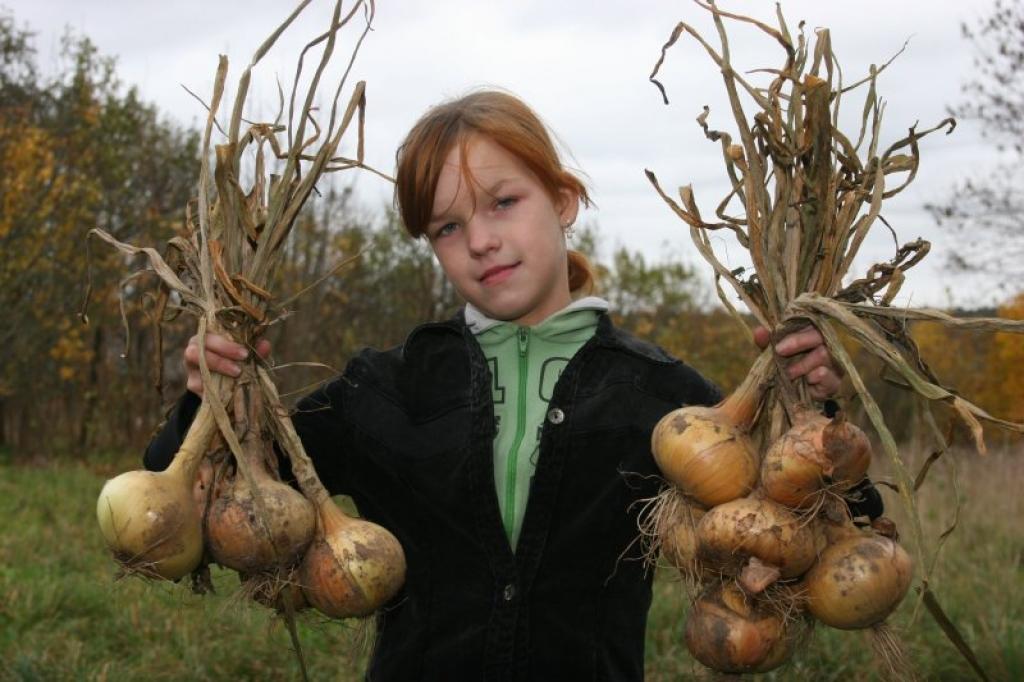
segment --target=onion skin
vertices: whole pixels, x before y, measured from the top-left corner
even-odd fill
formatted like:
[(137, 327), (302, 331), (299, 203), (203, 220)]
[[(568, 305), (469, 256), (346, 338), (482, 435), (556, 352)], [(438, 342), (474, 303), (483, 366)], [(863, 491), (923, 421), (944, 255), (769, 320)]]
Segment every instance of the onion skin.
[(758, 462), (752, 443), (739, 427), (722, 420), (716, 408), (688, 406), (669, 413), (658, 422), (652, 435), (652, 452), (656, 462), (667, 480), (679, 487), (684, 494), (709, 508), (748, 494), (756, 482), (758, 471)]
[(704, 515), (704, 511), (690, 507), (686, 507), (681, 509), (679, 513), (661, 534), (659, 538), (662, 556), (673, 566), (683, 573), (687, 577), (698, 577), (701, 572), (697, 559), (697, 546), (696, 525), (700, 518)]
[(319, 507), (321, 532), (308, 549), (299, 568), (300, 583), (307, 601), (323, 614), (335, 618), (360, 617), (370, 615), (394, 596), (404, 583), (406, 567), (404, 553), (399, 542), (389, 531), (378, 525), (346, 516), (328, 497)]
[(175, 473), (140, 471), (125, 472), (105, 483), (97, 502), (97, 517), (103, 537), (119, 563), (129, 570), (153, 577), (176, 580), (193, 571), (200, 563), (203, 553), (202, 525), (190, 490)]
[(746, 673), (765, 672), (778, 667), (787, 661), (793, 652), (796, 639), (788, 633), (783, 619), (779, 614), (746, 599), (741, 591), (732, 583), (712, 584), (696, 601), (687, 618), (685, 633), (686, 645), (691, 654), (705, 666), (724, 673)]
[(104, 540), (118, 562), (128, 571), (175, 581), (196, 569), (202, 560), (203, 546), (201, 517), (193, 495), (193, 485), (198, 465), (217, 428), (210, 406), (205, 402), (200, 408), (180, 448), (169, 467), (164, 472), (136, 471), (126, 472), (106, 482), (97, 501), (97, 518)]
[(789, 508), (796, 509), (807, 509), (813, 507), (819, 498), (825, 482), (824, 477), (828, 463), (824, 458), (823, 431), (830, 421), (822, 415), (808, 410), (800, 413), (793, 426), (775, 441), (765, 454), (761, 467), (760, 486), (769, 498)]
[(702, 564), (727, 575), (737, 575), (750, 557), (757, 557), (762, 563), (778, 568), (782, 579), (799, 577), (811, 567), (817, 557), (816, 538), (811, 523), (798, 517), (772, 500), (747, 497), (722, 504), (708, 511), (697, 525), (698, 557)]
[(849, 630), (866, 628), (881, 622), (900, 604), (909, 587), (913, 572), (912, 559), (902, 547), (889, 538), (852, 529), (824, 550), (818, 562), (808, 573), (804, 580), (808, 599), (807, 608), (819, 620), (832, 627)]
[(289, 565), (297, 561), (312, 541), (316, 528), (316, 518), (314, 506), (300, 492), (264, 474), (255, 479), (266, 514), (263, 518), (267, 528), (261, 523), (259, 509), (252, 490), (238, 474), (234, 484), (226, 492), (213, 501), (207, 520), (207, 539), (212, 557), (221, 565), (245, 573), (251, 573)]
[(870, 442), (865, 433), (855, 425), (846, 420), (844, 414), (840, 411), (823, 430), (822, 439), (824, 454), (832, 466), (827, 472), (835, 483), (839, 484), (841, 489), (845, 490), (859, 483), (865, 478), (872, 459), (872, 452)]
[(760, 464), (757, 454), (747, 434), (747, 430), (755, 419), (769, 378), (774, 371), (773, 351), (768, 349), (758, 357), (741, 386), (715, 407), (686, 406), (669, 413), (658, 422), (652, 434), (652, 453), (665, 478), (676, 486), (687, 496), (707, 509), (748, 494), (756, 482)]
[(863, 431), (846, 420), (841, 411), (831, 419), (806, 407), (799, 411), (792, 427), (779, 438), (766, 452), (761, 468), (760, 486), (768, 497), (792, 509), (810, 509), (815, 507), (828, 486), (843, 492), (863, 480), (871, 461), (871, 444)]

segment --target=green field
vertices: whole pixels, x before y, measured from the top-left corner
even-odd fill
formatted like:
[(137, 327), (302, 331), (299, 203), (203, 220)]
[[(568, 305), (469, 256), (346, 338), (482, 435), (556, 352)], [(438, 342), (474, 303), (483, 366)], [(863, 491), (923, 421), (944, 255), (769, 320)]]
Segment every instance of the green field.
[[(117, 471), (110, 465), (18, 466), (0, 462), (0, 680), (36, 681), (151, 680), (297, 680), (299, 673), (286, 628), (268, 612), (237, 597), (237, 580), (230, 572), (214, 572), (218, 595), (194, 596), (181, 586), (146, 584), (136, 579), (114, 581), (114, 566), (103, 551), (94, 519), (94, 501), (104, 479)], [(962, 456), (961, 496), (965, 504), (958, 529), (947, 544), (932, 582), (939, 599), (977, 654), (992, 680), (1024, 680), (1024, 495), (1024, 455)], [(856, 680), (881, 679), (864, 633), (831, 631), (821, 626), (788, 666), (763, 678), (782, 680)], [(687, 598), (667, 572), (659, 576), (648, 630), (647, 675), (648, 680), (713, 679), (688, 657), (681, 636)], [(299, 633), (313, 680), (360, 680), (367, 639), (364, 627), (303, 615)], [(974, 675), (923, 609), (914, 621), (916, 603), (911, 594), (892, 621), (901, 636), (917, 674), (923, 679), (968, 680)], [(954, 494), (946, 472), (936, 471), (921, 500), (926, 531), (933, 537), (952, 519)]]

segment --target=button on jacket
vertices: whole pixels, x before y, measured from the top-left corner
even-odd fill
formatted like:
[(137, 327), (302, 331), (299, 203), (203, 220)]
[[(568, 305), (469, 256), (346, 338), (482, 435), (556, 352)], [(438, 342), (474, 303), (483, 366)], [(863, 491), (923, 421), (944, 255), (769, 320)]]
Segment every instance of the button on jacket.
[[(490, 375), (484, 356), (460, 314), (450, 321), (416, 327), (403, 346), (387, 351), (365, 350), (352, 360), (342, 375), (301, 401), (293, 420), (325, 486), (334, 494), (351, 494), (363, 516), (392, 530), (405, 548), (408, 568), (405, 588), (379, 613), (376, 643), (366, 678), (377, 681), (548, 680), (639, 680), (643, 678), (645, 621), (651, 600), (651, 576), (639, 559), (636, 501), (657, 494), (660, 482), (650, 450), (650, 435), (656, 420), (679, 405), (717, 403), (719, 392), (692, 368), (620, 330), (603, 314), (595, 334), (566, 365), (552, 393), (541, 437), (540, 452), (516, 550), (512, 551), (502, 523), (494, 482), (492, 451), (495, 433)], [(153, 469), (166, 468), (199, 402), (194, 396), (182, 402), (146, 452), (146, 466)]]

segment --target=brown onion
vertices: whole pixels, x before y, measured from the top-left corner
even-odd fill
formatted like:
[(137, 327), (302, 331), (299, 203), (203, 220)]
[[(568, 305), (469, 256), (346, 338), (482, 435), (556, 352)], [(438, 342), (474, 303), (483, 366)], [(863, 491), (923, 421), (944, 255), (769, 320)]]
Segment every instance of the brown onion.
[(697, 526), (698, 558), (705, 566), (728, 575), (738, 575), (753, 557), (759, 560), (758, 565), (776, 568), (783, 579), (800, 577), (816, 560), (816, 540), (811, 521), (799, 518), (774, 501), (749, 497), (736, 500), (714, 507), (703, 516)]
[(319, 521), (317, 537), (306, 552), (299, 569), (300, 583), (307, 601), (325, 615), (337, 618), (357, 617), (369, 615), (382, 606), (398, 592), (404, 582), (406, 565), (403, 549), (395, 536), (379, 525), (347, 516), (327, 497), (318, 507)]
[(769, 608), (752, 598), (747, 598), (735, 584), (728, 582), (724, 584), (713, 584), (697, 599), (686, 620), (685, 639), (689, 651), (701, 663), (717, 671), (725, 673), (742, 673), (765, 672), (781, 666), (791, 655), (797, 638), (788, 632), (785, 620), (776, 609)]
[(752, 489), (757, 479), (759, 465), (758, 457), (746, 432), (757, 413), (767, 377), (773, 369), (771, 350), (764, 352), (753, 365), (744, 383), (724, 401), (715, 407), (687, 406), (668, 413), (657, 424), (652, 434), (652, 453), (665, 478), (703, 506), (710, 507), (744, 496)]
[(808, 599), (808, 610), (823, 623), (839, 629), (861, 629), (880, 623), (899, 605), (910, 585), (913, 569), (911, 558), (901, 546), (889, 538), (848, 527), (841, 533), (829, 533), (835, 540), (824, 551), (816, 564), (808, 573), (804, 580)]
[(252, 461), (250, 467), (256, 493), (239, 471), (224, 492), (213, 501), (207, 519), (207, 542), (213, 558), (221, 565), (242, 572), (249, 573), (289, 565), (297, 561), (311, 542), (316, 528), (315, 508), (300, 492), (270, 476), (261, 462)]
[(762, 462), (760, 485), (768, 497), (788, 507), (796, 509), (809, 509), (815, 507), (828, 486), (834, 486), (841, 492), (861, 481), (865, 476), (871, 457), (870, 445), (863, 431), (847, 421), (840, 411), (831, 419), (815, 411), (805, 408), (798, 411), (792, 427), (769, 447)]
[(817, 502), (824, 484), (824, 470), (827, 466), (823, 453), (822, 434), (829, 421), (826, 417), (812, 410), (801, 410), (797, 414), (792, 427), (776, 440), (765, 454), (761, 468), (760, 486), (769, 498), (787, 507), (798, 509), (810, 508)]
[(872, 454), (870, 442), (865, 433), (855, 425), (846, 420), (843, 412), (838, 412), (824, 430), (822, 438), (825, 456), (831, 467), (826, 472), (835, 484), (839, 484), (841, 490), (845, 490), (862, 481), (866, 475), (871, 462)]
[[(316, 536), (304, 555), (299, 568), (299, 580), (306, 600), (325, 615), (338, 618), (367, 616), (380, 608), (398, 592), (404, 582), (406, 570), (404, 551), (396, 537), (383, 527), (364, 520), (351, 518), (335, 505), (319, 478), (291, 421), (285, 418), (277, 422), (277, 441), (290, 459), (297, 483), (307, 498), (313, 501), (317, 514)], [(258, 375), (272, 409), (283, 410), (275, 385), (266, 371), (258, 367)]]

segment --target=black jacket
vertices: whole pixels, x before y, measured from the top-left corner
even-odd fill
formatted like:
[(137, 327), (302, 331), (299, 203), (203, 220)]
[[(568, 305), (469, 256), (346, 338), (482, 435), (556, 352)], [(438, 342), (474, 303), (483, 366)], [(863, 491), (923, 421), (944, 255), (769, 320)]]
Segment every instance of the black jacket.
[[(637, 500), (657, 494), (661, 479), (650, 452), (650, 434), (659, 417), (682, 404), (712, 404), (720, 398), (717, 390), (693, 369), (616, 328), (603, 315), (594, 336), (566, 366), (555, 389), (543, 429), (539, 458), (517, 551), (513, 554), (502, 526), (492, 473), (492, 442), (495, 434), (489, 372), (482, 353), (460, 317), (416, 328), (402, 347), (384, 352), (365, 350), (350, 362), (343, 375), (301, 401), (294, 422), (325, 486), (334, 494), (351, 494), (362, 516), (392, 530), (405, 548), (408, 567), (406, 586), (380, 615), (377, 641), (367, 676), (371, 680), (639, 680), (643, 678), (645, 621), (651, 600), (651, 575), (641, 564), (637, 542)], [(166, 468), (199, 403), (194, 397), (184, 400), (146, 452), (145, 465), (153, 470)]]

